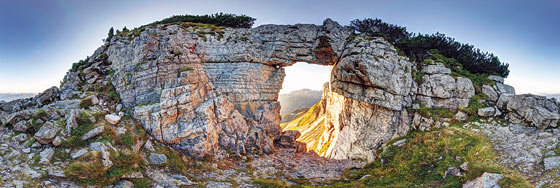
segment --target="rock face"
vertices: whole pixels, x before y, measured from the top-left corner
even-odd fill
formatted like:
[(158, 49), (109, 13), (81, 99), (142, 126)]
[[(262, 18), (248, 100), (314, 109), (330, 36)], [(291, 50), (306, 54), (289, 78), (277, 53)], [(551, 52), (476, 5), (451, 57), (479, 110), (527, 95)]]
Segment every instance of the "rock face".
[(471, 80), (460, 77), (455, 78), (450, 75), (451, 73), (450, 69), (446, 68), (442, 63), (437, 63), (425, 66), (422, 70), (425, 74), (423, 77), (424, 82), (418, 86), (417, 99), (428, 108), (436, 107), (449, 109), (456, 112), (460, 107), (467, 107), (470, 99), (475, 94), (475, 90)]
[(560, 119), (559, 108), (558, 102), (554, 99), (547, 99), (546, 97), (529, 94), (522, 95), (501, 95), (497, 103), (497, 107), (506, 112), (506, 117), (510, 122), (514, 123), (531, 125), (541, 129), (557, 127)]
[(271, 152), (273, 141), (280, 133), (280, 106), (277, 101), (284, 75), (283, 66), (288, 66), (300, 61), (323, 65), (332, 65), (340, 59), (351, 31), (330, 20), (326, 20), (322, 26), (310, 25), (281, 26), (275, 25), (267, 25), (249, 29), (237, 29), (225, 28), (219, 37), (209, 34), (202, 36), (197, 35), (198, 28), (191, 27), (185, 28), (178, 25), (162, 26), (148, 28), (137, 37), (131, 40), (116, 37), (111, 41), (106, 53), (112, 69), (117, 70), (112, 83), (118, 92), (125, 107), (134, 109), (135, 118), (140, 120), (146, 129), (156, 140), (171, 144), (192, 156), (200, 157), (206, 154), (218, 154), (226, 149), (238, 153)]

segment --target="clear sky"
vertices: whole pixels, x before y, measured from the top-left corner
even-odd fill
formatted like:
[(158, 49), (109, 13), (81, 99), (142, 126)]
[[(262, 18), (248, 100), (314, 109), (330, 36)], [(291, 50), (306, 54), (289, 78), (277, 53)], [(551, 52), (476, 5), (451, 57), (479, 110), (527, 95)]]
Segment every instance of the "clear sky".
[[(121, 28), (125, 26), (132, 28), (177, 14), (209, 14), (220, 12), (243, 14), (257, 18), (256, 25), (273, 23), (278, 24), (311, 23), (320, 25), (325, 18), (330, 18), (344, 25), (357, 18), (377, 17), (387, 22), (407, 27), (410, 32), (433, 33), (438, 31), (453, 37), (462, 42), (468, 42), (485, 51), (489, 51), (499, 56), (501, 60), (510, 64), (511, 73), (506, 82), (514, 86), (519, 93), (560, 93), (560, 17), (560, 0), (471, 0), (467, 1), (431, 0), (426, 1), (382, 0), (375, 1), (329, 0), (306, 1), (300, 0), (262, 1), (253, 0), (249, 1), (227, 0), (213, 1), (161, 0), (157, 1), (145, 0), (128, 0), (124, 1), (108, 0), (24, 0), (0, 0), (0, 92), (40, 92), (51, 86), (58, 85), (72, 63), (91, 55), (96, 48), (102, 45), (101, 39), (105, 38), (110, 27)], [(320, 89), (322, 83), (328, 79), (328, 68), (302, 65), (287, 69), (286, 90), (305, 88)], [(318, 80), (313, 78), (325, 78), (324, 80), (302, 82), (301, 80)], [(299, 76), (296, 72), (308, 73)]]

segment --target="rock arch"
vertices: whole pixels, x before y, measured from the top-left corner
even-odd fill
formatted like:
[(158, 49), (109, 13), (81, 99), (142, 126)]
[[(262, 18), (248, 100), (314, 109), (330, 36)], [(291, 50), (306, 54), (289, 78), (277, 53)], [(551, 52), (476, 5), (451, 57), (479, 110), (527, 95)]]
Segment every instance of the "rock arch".
[(118, 36), (114, 37), (107, 48), (100, 48), (95, 54), (106, 53), (112, 69), (117, 70), (112, 80), (126, 107), (133, 108), (135, 118), (141, 121), (145, 129), (157, 140), (168, 143), (194, 157), (201, 157), (207, 154), (221, 155), (226, 152), (247, 153), (271, 152), (273, 141), (280, 133), (280, 107), (277, 100), (284, 76), (283, 67), (302, 61), (314, 64), (333, 66), (330, 83), (326, 87), (324, 97), (328, 130), (321, 139), (328, 149), (320, 155), (332, 158), (361, 158), (373, 160), (375, 156), (374, 151), (389, 139), (406, 134), (410, 123), (405, 107), (411, 104), (414, 85), (410, 72), (415, 65), (399, 55), (393, 46), (381, 38), (367, 38), (353, 35), (352, 30), (328, 19), (320, 26), (308, 24), (286, 25), (265, 25), (250, 29), (236, 29), (226, 28), (216, 33), (200, 33), (200, 28), (172, 25), (147, 28), (133, 39)]

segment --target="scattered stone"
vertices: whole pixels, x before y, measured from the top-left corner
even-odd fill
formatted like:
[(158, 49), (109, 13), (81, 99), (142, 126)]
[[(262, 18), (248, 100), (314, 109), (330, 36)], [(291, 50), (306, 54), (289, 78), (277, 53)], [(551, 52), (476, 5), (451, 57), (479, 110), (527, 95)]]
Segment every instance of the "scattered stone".
[(31, 149), (27, 147), (25, 148), (24, 149), (23, 147), (22, 152), (28, 154), (31, 152)]
[(90, 150), (96, 151), (100, 151), (108, 149), (107, 148), (104, 143), (100, 142), (95, 142), (91, 143), (88, 145)]
[(123, 176), (122, 178), (131, 179), (137, 179), (144, 178), (143, 174), (141, 172), (137, 171), (130, 173)]
[(84, 140), (84, 141), (94, 137), (102, 133), (103, 133), (104, 129), (104, 127), (102, 126), (98, 126), (100, 127), (97, 127), (93, 129), (84, 135), (82, 136), (82, 140)]
[(122, 109), (122, 104), (118, 104), (116, 107), (116, 112), (120, 112)]
[(464, 184), (463, 183), (463, 188), (498, 188), (501, 186), (497, 183), (504, 177), (500, 174), (490, 173), (485, 172), (483, 175), (479, 177)]
[(538, 135), (539, 138), (547, 138), (553, 136), (553, 134), (548, 132), (539, 132)]
[(124, 127), (118, 127), (116, 131), (116, 135), (118, 136), (126, 133), (127, 129)]
[(71, 158), (74, 159), (78, 158), (84, 155), (88, 152), (88, 149), (86, 148), (82, 149), (81, 149), (71, 154)]
[(463, 176), (463, 175), (460, 170), (459, 168), (455, 167), (449, 167), (447, 171), (445, 173), (443, 177), (443, 178), (452, 177)]
[(219, 182), (213, 181), (209, 181), (207, 182), (205, 187), (208, 188), (229, 188), (234, 186), (231, 183), (227, 182)]
[(51, 176), (55, 177), (62, 178), (66, 177), (63, 170), (59, 167), (57, 167), (49, 166), (48, 171), (48, 175)]
[(468, 116), (468, 114), (462, 111), (458, 111), (455, 115), (455, 119), (460, 121), (464, 121), (467, 120)]
[(395, 146), (400, 147), (408, 140), (406, 139), (403, 139), (399, 140), (393, 143), (392, 145)]
[(52, 143), (56, 148), (56, 146), (60, 146), (62, 143), (62, 138), (60, 136), (56, 136), (54, 140), (53, 139)]
[(134, 186), (135, 185), (131, 182), (126, 180), (120, 180), (120, 182), (119, 180), (115, 186), (115, 188), (133, 188)]
[(108, 122), (114, 125), (118, 124), (120, 122), (121, 118), (119, 115), (113, 114), (107, 114), (104, 119)]
[(557, 167), (560, 167), (560, 156), (555, 156), (553, 157), (549, 157), (544, 159), (544, 164), (545, 170), (549, 170)]
[(28, 127), (27, 126), (27, 121), (20, 121), (18, 122), (12, 126), (15, 128), (13, 129), (20, 132), (24, 132), (27, 131)]
[(147, 149), (146, 150), (154, 152), (155, 150), (155, 149), (151, 141), (152, 140), (147, 140), (143, 147), (145, 148), (143, 149)]
[(43, 144), (47, 144), (51, 142), (54, 138), (55, 137), (58, 130), (51, 122), (47, 122), (35, 133), (34, 137), (39, 143)]
[(363, 176), (359, 179), (361, 180), (365, 179), (369, 177), (371, 177), (373, 176), (368, 174)]
[(495, 113), (495, 108), (493, 107), (485, 107), (487, 108), (482, 108), (478, 109), (478, 115), (482, 117), (490, 117), (494, 115)]
[(92, 104), (92, 105), (96, 105), (99, 104), (99, 99), (94, 95), (90, 95), (92, 96), (89, 96), (83, 99), (86, 100), (91, 100)]
[(464, 171), (468, 171), (468, 164), (469, 164), (467, 160), (465, 163), (464, 161), (464, 163), (460, 165), (460, 169)]
[(17, 142), (22, 142), (27, 140), (27, 134), (23, 133), (21, 133), (19, 134), (15, 136), (14, 136), (13, 140)]
[(547, 154), (546, 152), (544, 156), (547, 157), (554, 156), (557, 154), (553, 151), (548, 151)]
[(187, 181), (176, 179), (169, 175), (165, 173), (158, 171), (150, 171), (146, 174), (158, 185), (164, 187), (178, 187), (194, 185), (194, 183), (186, 178)]
[(41, 164), (45, 164), (43, 165), (49, 164), (52, 157), (54, 153), (54, 149), (50, 148), (48, 148), (44, 149), (41, 153), (40, 151), (40, 161), (39, 163)]
[(89, 149), (95, 151), (101, 151), (102, 157), (102, 162), (105, 167), (109, 167), (113, 165), (112, 161), (110, 159), (110, 153), (108, 150), (110, 147), (101, 142), (95, 142), (89, 144)]
[(69, 134), (70, 134), (72, 129), (77, 127), (78, 125), (76, 118), (76, 116), (78, 116), (79, 111), (77, 110), (71, 110), (69, 115), (66, 118), (66, 133)]
[(36, 142), (32, 144), (31, 147), (34, 148), (40, 148), (42, 145), (38, 142)]
[(167, 157), (165, 155), (156, 153), (151, 153), (149, 157), (151, 165), (152, 164), (157, 165), (165, 163), (167, 161)]

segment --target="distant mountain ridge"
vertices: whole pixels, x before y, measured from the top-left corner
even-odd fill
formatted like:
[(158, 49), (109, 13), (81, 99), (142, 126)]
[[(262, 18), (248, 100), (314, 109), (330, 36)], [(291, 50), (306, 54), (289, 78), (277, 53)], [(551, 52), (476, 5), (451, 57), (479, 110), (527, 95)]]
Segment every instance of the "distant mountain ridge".
[(558, 94), (545, 94), (545, 96), (555, 98), (559, 100), (560, 100), (560, 93), (556, 93)]
[(37, 93), (0, 93), (0, 101), (8, 102), (14, 100), (18, 99), (34, 97)]
[(290, 113), (295, 110), (299, 108), (308, 108), (312, 106), (318, 102), (321, 98), (322, 94), (322, 91), (313, 90), (309, 89), (303, 89), (299, 90), (293, 91), (287, 94), (281, 94), (278, 99), (279, 103), (280, 101), (281, 107), (280, 114), (283, 115)]

